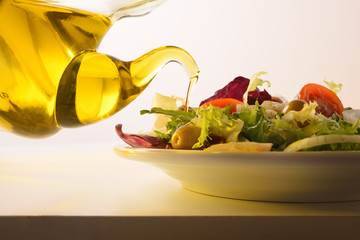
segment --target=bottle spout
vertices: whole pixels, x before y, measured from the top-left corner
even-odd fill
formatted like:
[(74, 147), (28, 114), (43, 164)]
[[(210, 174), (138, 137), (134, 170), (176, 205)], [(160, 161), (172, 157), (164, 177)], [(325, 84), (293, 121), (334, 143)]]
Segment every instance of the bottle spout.
[[(112, 13), (108, 14), (111, 19), (118, 20), (124, 17), (135, 16), (139, 16), (144, 15), (148, 13), (153, 9), (161, 4), (166, 0), (134, 0), (130, 1), (112, 1), (109, 7), (112, 8)], [(108, 5), (110, 4), (106, 4), (104, 5)]]
[(62, 127), (75, 127), (82, 125), (96, 122), (111, 116), (122, 109), (139, 96), (161, 69), (165, 65), (170, 62), (178, 62), (186, 69), (190, 79), (190, 85), (194, 85), (197, 80), (199, 70), (196, 63), (189, 53), (182, 49), (177, 47), (160, 47), (146, 54), (131, 62), (124, 62), (112, 57), (93, 51), (86, 51), (74, 57), (67, 67), (62, 76), (58, 86), (56, 102), (56, 116), (57, 124)]
[(196, 82), (199, 74), (199, 69), (194, 59), (188, 52), (181, 48), (173, 46), (163, 46), (155, 49), (147, 53), (135, 60), (130, 63), (129, 70), (132, 81), (135, 86), (141, 88), (146, 87), (165, 65), (171, 62), (176, 62), (183, 66), (187, 73), (190, 79), (192, 79), (194, 83)]

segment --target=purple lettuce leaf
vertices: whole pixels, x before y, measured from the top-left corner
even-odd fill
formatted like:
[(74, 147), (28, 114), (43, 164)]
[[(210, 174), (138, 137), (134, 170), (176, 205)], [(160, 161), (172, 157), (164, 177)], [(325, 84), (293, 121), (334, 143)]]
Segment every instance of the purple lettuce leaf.
[(261, 104), (265, 101), (276, 101), (272, 99), (272, 97), (265, 89), (261, 91), (257, 88), (255, 89), (257, 90), (251, 91), (248, 94), (248, 104), (251, 105), (255, 105), (256, 100)]
[[(204, 100), (200, 103), (200, 106), (207, 102), (217, 99), (226, 98), (233, 98), (238, 100), (243, 101), (243, 96), (247, 89), (250, 81), (249, 79), (241, 76), (240, 76), (238, 77), (237, 77), (221, 89), (217, 90), (214, 95)], [(252, 105), (255, 104), (256, 100), (261, 104), (262, 102), (267, 100), (272, 101), (273, 101), (272, 97), (264, 88), (261, 92), (259, 88), (255, 88), (257, 89), (248, 93), (248, 104)]]
[(168, 146), (168, 140), (153, 136), (140, 134), (125, 134), (122, 130), (122, 124), (117, 124), (115, 127), (116, 132), (119, 137), (126, 143), (131, 146), (137, 148), (167, 148)]

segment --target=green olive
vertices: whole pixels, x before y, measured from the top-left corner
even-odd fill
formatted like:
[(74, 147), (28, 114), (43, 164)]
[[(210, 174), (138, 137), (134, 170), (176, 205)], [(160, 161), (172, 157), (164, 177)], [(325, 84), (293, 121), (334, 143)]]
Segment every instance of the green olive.
[[(182, 105), (178, 107), (177, 110), (183, 111), (187, 110), (185, 108), (185, 105)], [(193, 112), (195, 110), (193, 108), (189, 107), (188, 110), (189, 112)]]
[(171, 143), (173, 148), (176, 149), (192, 149), (192, 146), (196, 143), (197, 143), (201, 132), (201, 128), (198, 127), (193, 124), (187, 124), (178, 128), (173, 135), (171, 139)]
[(306, 104), (307, 106), (307, 103), (303, 100), (294, 100), (290, 101), (288, 105), (287, 106), (286, 108), (285, 106), (284, 112), (285, 114), (291, 111), (301, 111)]

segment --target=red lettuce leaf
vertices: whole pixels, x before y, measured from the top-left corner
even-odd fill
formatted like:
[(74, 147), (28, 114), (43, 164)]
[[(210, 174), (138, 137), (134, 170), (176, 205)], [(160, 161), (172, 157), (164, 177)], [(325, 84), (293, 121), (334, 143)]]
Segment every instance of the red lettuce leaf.
[[(200, 106), (207, 102), (217, 99), (226, 98), (233, 98), (238, 100), (243, 101), (243, 96), (247, 89), (250, 81), (249, 79), (241, 76), (239, 76), (229, 83), (226, 86), (221, 89), (217, 90), (214, 95), (204, 100), (200, 103)], [(261, 104), (262, 102), (266, 100), (273, 101), (272, 97), (264, 88), (261, 92), (259, 88), (255, 88), (257, 89), (248, 93), (248, 104), (252, 105), (255, 104), (256, 100)]]
[(168, 146), (168, 140), (153, 136), (138, 134), (125, 134), (122, 130), (122, 124), (117, 124), (115, 127), (116, 132), (119, 137), (126, 143), (133, 147), (138, 148), (167, 148)]
[(272, 97), (265, 89), (261, 91), (257, 88), (255, 89), (257, 90), (251, 91), (248, 94), (248, 104), (250, 105), (254, 105), (257, 99), (260, 105), (261, 104), (265, 101), (276, 101), (272, 99)]

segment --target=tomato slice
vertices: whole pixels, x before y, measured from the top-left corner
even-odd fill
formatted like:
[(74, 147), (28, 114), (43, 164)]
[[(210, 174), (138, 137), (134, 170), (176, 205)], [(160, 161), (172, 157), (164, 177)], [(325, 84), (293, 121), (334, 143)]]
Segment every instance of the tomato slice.
[(201, 109), (204, 109), (210, 106), (210, 105), (215, 106), (222, 108), (227, 107), (225, 106), (230, 106), (233, 104), (235, 105), (234, 107), (230, 109), (230, 113), (232, 113), (236, 111), (236, 105), (238, 104), (239, 104), (243, 105), (244, 103), (239, 100), (231, 98), (222, 98), (213, 100), (210, 101), (205, 103), (200, 106)]
[(302, 88), (297, 97), (299, 99), (306, 101), (307, 103), (314, 102), (318, 103), (317, 111), (327, 117), (331, 117), (335, 113), (340, 114), (338, 115), (343, 116), (344, 107), (341, 101), (337, 95), (331, 90), (319, 84), (309, 83)]

